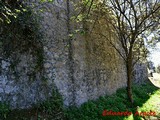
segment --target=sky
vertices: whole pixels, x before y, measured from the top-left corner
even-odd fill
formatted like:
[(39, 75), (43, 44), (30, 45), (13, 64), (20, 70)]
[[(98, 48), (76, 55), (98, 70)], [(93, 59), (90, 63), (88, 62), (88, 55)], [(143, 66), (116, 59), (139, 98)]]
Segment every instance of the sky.
[(154, 50), (152, 50), (150, 49), (151, 54), (149, 58), (147, 59), (150, 60), (154, 63), (155, 67), (156, 66), (160, 65), (160, 42), (158, 43), (156, 44), (158, 45), (156, 45)]

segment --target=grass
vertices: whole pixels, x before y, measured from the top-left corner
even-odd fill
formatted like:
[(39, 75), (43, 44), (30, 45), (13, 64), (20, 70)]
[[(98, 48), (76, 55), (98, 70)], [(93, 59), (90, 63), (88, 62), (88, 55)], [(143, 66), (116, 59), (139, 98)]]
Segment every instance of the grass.
[(62, 97), (59, 93), (57, 89), (56, 89), (52, 91), (52, 97), (43, 102), (40, 103), (29, 109), (16, 109), (11, 111), (7, 105), (7, 104), (0, 103), (0, 120), (64, 120), (65, 118), (63, 110), (63, 104)]
[[(160, 89), (159, 89), (154, 86), (149, 82), (145, 83), (147, 84), (139, 85), (133, 85), (133, 93), (134, 103), (133, 107), (128, 101), (127, 98), (126, 91), (124, 88), (117, 90), (116, 94), (110, 95), (112, 96), (107, 96), (101, 97), (95, 101), (89, 101), (86, 103), (82, 104), (79, 108), (77, 107), (62, 108), (61, 104), (62, 104), (60, 97), (57, 97), (60, 95), (57, 95), (51, 99), (46, 101), (35, 107), (30, 109), (9, 111), (5, 109), (5, 117), (4, 115), (5, 120), (131, 120), (156, 119), (154, 120), (160, 119)], [(107, 115), (103, 116), (102, 113), (104, 113), (104, 110), (116, 112), (124, 112), (128, 111), (129, 112), (133, 114), (126, 116), (128, 115), (117, 116), (109, 115)], [(156, 113), (156, 116), (135, 116), (134, 113), (136, 113), (136, 111), (141, 112), (148, 112), (152, 111)], [(55, 97), (60, 99), (58, 99), (55, 101)], [(58, 100), (59, 100), (59, 102), (55, 102)]]
[[(159, 89), (154, 86), (149, 82), (145, 83), (147, 84), (139, 85), (133, 85), (133, 92), (134, 104), (132, 107), (131, 105), (127, 100), (126, 90), (124, 88), (122, 89), (117, 90), (117, 93), (110, 96), (100, 97), (98, 100), (94, 101), (89, 101), (86, 103), (85, 103), (80, 107), (79, 108), (75, 107), (68, 108), (65, 113), (68, 119), (69, 120), (131, 120), (135, 119), (133, 120), (153, 119), (152, 118), (156, 120), (160, 118), (160, 89)], [(116, 112), (129, 112), (133, 114), (127, 116), (123, 114), (122, 116), (119, 115), (115, 116), (111, 115), (107, 115), (103, 116), (102, 114), (104, 111), (104, 110)], [(156, 113), (156, 116), (149, 115), (149, 113), (147, 117), (147, 113), (151, 112), (151, 111)], [(141, 115), (137, 115), (134, 114), (138, 111), (139, 114), (141, 113)]]

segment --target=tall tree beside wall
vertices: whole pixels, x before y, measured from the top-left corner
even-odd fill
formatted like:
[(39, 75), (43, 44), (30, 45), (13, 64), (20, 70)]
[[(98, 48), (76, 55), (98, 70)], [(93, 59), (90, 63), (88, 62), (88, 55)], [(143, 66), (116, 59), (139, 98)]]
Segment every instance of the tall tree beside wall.
[[(158, 14), (157, 14), (160, 9), (160, 3), (158, 0), (146, 1), (136, 0), (138, 1), (128, 0), (110, 0), (108, 4), (112, 12), (115, 16), (117, 23), (113, 24), (114, 27), (117, 33), (117, 37), (118, 37), (123, 49), (124, 49), (125, 53), (124, 55), (121, 54), (126, 64), (127, 72), (127, 91), (128, 97), (130, 102), (133, 103), (132, 90), (131, 91), (132, 79), (132, 74), (134, 65), (139, 59), (140, 54), (138, 54), (135, 56), (134, 57), (133, 50), (135, 49), (140, 51), (140, 48), (142, 48), (143, 42), (142, 44), (139, 38), (141, 37), (140, 35), (144, 33), (148, 30), (151, 29), (156, 26), (158, 21), (160, 20), (156, 19), (158, 16)], [(136, 49), (136, 44), (140, 45), (139, 48)]]
[[(133, 104), (132, 87), (132, 82), (133, 70), (134, 66), (140, 59), (142, 54), (146, 53), (147, 51), (144, 47), (144, 42), (142, 38), (146, 35), (148, 35), (144, 33), (152, 33), (149, 31), (156, 31), (156, 27), (160, 26), (158, 25), (159, 21), (160, 1), (158, 0), (135, 0), (137, 1), (131, 0), (104, 0), (100, 1), (94, 0), (82, 0), (81, 2), (83, 5), (79, 13), (75, 18), (79, 20), (81, 19), (87, 21), (92, 22), (93, 26), (98, 23), (97, 21), (102, 18), (105, 19), (107, 25), (110, 25), (113, 29), (113, 33), (117, 38), (117, 39), (121, 46), (119, 49), (114, 42), (109, 39), (107, 35), (100, 33), (101, 37), (105, 37), (107, 41), (109, 41), (112, 47), (116, 48), (115, 49), (123, 59), (125, 61), (127, 72), (127, 93), (129, 101)], [(94, 15), (97, 17), (92, 17)], [(136, 55), (135, 53), (136, 50)]]

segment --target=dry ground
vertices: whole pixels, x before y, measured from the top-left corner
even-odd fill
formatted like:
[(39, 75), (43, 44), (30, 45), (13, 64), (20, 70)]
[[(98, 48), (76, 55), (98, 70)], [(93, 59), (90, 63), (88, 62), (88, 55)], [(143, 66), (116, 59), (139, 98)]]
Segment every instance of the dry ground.
[(156, 86), (160, 88), (160, 74), (156, 73), (153, 73), (153, 77), (149, 77), (150, 81)]

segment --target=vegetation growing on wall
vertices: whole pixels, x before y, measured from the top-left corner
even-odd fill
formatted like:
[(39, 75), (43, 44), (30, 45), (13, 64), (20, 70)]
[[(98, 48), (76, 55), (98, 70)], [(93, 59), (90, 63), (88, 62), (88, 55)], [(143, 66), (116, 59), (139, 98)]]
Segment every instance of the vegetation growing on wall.
[(10, 110), (8, 104), (0, 102), (0, 118), (6, 120), (18, 120), (16, 119), (27, 120), (33, 119), (36, 120), (40, 120), (44, 119), (49, 120), (65, 120), (65, 118), (63, 104), (62, 96), (59, 93), (57, 89), (53, 89), (52, 96), (45, 101), (40, 103), (29, 109), (21, 109)]
[[(1, 18), (0, 27), (0, 53), (0, 60), (8, 61), (9, 60), (11, 64), (10, 67), (13, 72), (19, 62), (18, 54), (23, 54), (23, 53), (32, 55), (35, 59), (35, 64), (34, 68), (35, 72), (42, 70), (43, 66), (43, 47), (42, 43), (43, 37), (42, 33), (39, 31), (40, 25), (39, 27), (40, 18), (39, 16), (35, 14), (31, 8), (25, 6), (21, 3), (9, 3), (1, 2), (2, 5), (0, 10), (1, 10), (3, 16), (0, 17)], [(6, 6), (9, 6), (9, 8), (6, 8)], [(6, 18), (4, 18), (2, 17), (6, 16)], [(7, 13), (7, 15), (4, 14)], [(8, 9), (8, 13), (7, 11)]]
[[(23, 4), (19, 2), (16, 2), (20, 0), (15, 0), (14, 2), (8, 1), (9, 2), (3, 1), (0, 2), (0, 36), (0, 64), (3, 60), (11, 64), (9, 66), (11, 73), (16, 73), (13, 75), (17, 78), (20, 76), (17, 72), (17, 67), (23, 58), (21, 60), (21, 56), (23, 56), (30, 57), (26, 59), (32, 59), (30, 64), (32, 65), (30, 66), (26, 66), (28, 71), (24, 73), (21, 77), (24, 77), (24, 74), (27, 74), (28, 79), (31, 80), (35, 80), (36, 74), (39, 72), (43, 72), (43, 62), (44, 58), (43, 51), (43, 41), (44, 37), (42, 31), (40, 31), (40, 18), (35, 12), (32, 8), (28, 7)], [(9, 105), (4, 102), (0, 102), (0, 118), (5, 119), (30, 119), (39, 119), (48, 118), (52, 117), (56, 119), (63, 119), (63, 111), (62, 113), (63, 105), (63, 101), (60, 94), (59, 95), (58, 90), (55, 89), (55, 86), (52, 87), (53, 91), (51, 97), (52, 98), (49, 98), (45, 101), (28, 110), (15, 110), (11, 112), (10, 113)], [(42, 81), (47, 81), (47, 78), (44, 77), (43, 74), (39, 74)], [(25, 69), (26, 65), (22, 65), (18, 66)], [(19, 72), (23, 73), (24, 72), (19, 70), (18, 72)], [(30, 67), (34, 67), (31, 70)], [(27, 63), (29, 62), (31, 61), (27, 61)]]

